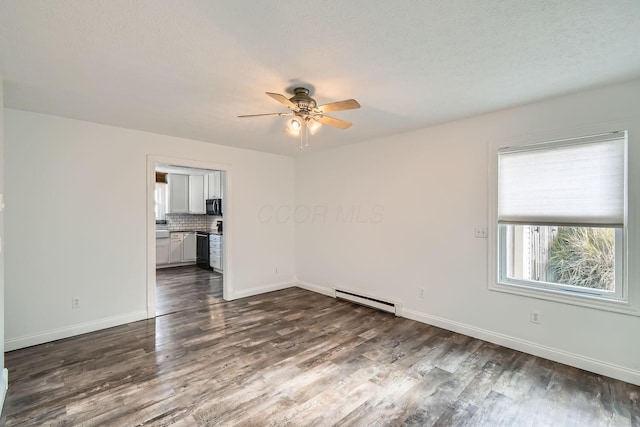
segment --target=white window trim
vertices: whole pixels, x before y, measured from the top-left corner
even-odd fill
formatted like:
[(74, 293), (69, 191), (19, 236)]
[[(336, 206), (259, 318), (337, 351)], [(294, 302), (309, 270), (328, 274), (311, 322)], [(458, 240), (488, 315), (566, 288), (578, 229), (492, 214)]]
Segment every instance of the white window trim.
[[(640, 242), (637, 237), (640, 233), (635, 232), (640, 226), (636, 218), (638, 214), (630, 214), (630, 208), (634, 212), (640, 211), (640, 203), (628, 204), (628, 199), (637, 200), (640, 196), (640, 188), (633, 187), (632, 183), (634, 178), (631, 174), (637, 174), (628, 166), (640, 161), (640, 148), (633, 145), (631, 139), (640, 134), (640, 128), (632, 123), (611, 123), (588, 129), (576, 130), (570, 132), (524, 137), (515, 140), (503, 141), (494, 141), (488, 144), (488, 175), (489, 179), (488, 192), (488, 290), (499, 292), (602, 310), (640, 316), (640, 266), (629, 264), (630, 254), (639, 254)], [(549, 141), (556, 141), (588, 135), (605, 134), (617, 129), (625, 129), (628, 133), (626, 160), (626, 172), (625, 223), (623, 231), (623, 239), (624, 254), (622, 260), (622, 299), (614, 299), (584, 292), (576, 294), (557, 289), (536, 287), (527, 284), (503, 283), (499, 281), (500, 266), (498, 257), (499, 229), (497, 221), (498, 157), (498, 149), (505, 146), (527, 145)]]

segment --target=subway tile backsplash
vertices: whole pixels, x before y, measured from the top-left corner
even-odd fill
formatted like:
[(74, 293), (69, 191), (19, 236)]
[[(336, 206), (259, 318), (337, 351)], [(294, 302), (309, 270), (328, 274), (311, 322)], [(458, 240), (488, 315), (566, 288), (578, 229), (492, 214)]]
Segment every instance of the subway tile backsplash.
[(217, 225), (217, 220), (222, 220), (222, 217), (205, 215), (181, 214), (172, 214), (166, 214), (167, 225), (156, 224), (156, 229), (167, 229), (171, 231), (188, 230), (209, 230), (216, 229)]

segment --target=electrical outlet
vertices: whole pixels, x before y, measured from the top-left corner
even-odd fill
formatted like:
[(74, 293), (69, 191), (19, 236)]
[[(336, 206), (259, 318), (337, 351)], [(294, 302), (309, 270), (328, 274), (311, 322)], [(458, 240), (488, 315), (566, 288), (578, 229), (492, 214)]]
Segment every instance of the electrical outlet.
[(475, 237), (478, 238), (487, 238), (487, 229), (483, 227), (481, 228), (475, 228)]
[(78, 298), (72, 298), (72, 308), (75, 309), (80, 308), (80, 299)]
[(531, 323), (538, 324), (540, 324), (541, 318), (540, 313), (536, 311), (531, 311), (530, 314), (530, 319)]
[(425, 290), (424, 288), (420, 288), (419, 291), (419, 296), (420, 298), (424, 298), (425, 294)]

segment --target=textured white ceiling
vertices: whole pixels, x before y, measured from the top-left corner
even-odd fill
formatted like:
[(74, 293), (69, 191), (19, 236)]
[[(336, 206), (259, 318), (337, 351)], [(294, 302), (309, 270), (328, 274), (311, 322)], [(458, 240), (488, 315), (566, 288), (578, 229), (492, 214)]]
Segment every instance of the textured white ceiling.
[(325, 126), (311, 141), (314, 151), (424, 127), (433, 124), (640, 76), (640, 0), (539, 0), (325, 1), (100, 0), (0, 0), (0, 71), (5, 81), (5, 106), (263, 151), (297, 155), (296, 141), (282, 132), (286, 118), (237, 119), (239, 114), (287, 111), (263, 93), (267, 91), (283, 93), (299, 82), (308, 85), (319, 104), (355, 97), (363, 106), (358, 110), (332, 113), (336, 117), (354, 122), (354, 127), (343, 131)]

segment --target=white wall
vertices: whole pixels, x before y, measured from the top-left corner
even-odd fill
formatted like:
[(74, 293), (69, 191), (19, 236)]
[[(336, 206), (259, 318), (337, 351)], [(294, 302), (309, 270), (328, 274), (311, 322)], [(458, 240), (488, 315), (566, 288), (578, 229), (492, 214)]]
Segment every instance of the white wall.
[[(474, 238), (474, 227), (487, 227), (488, 149), (490, 142), (589, 134), (594, 124), (608, 123), (612, 131), (630, 124), (630, 219), (632, 283), (638, 287), (637, 263), (640, 244), (640, 174), (640, 80), (629, 83), (563, 97), (338, 149), (301, 156), (296, 164), (296, 203), (301, 213), (308, 207), (316, 216), (301, 215), (296, 226), (296, 269), (299, 282), (304, 287), (321, 291), (336, 287), (355, 289), (370, 295), (398, 300), (405, 306), (405, 316), (640, 384), (640, 318), (626, 315), (495, 292), (487, 289), (487, 240)], [(530, 324), (529, 313), (533, 308), (541, 313), (542, 324)], [(338, 212), (360, 207), (360, 215), (345, 219)], [(427, 291), (424, 299), (418, 298), (420, 287)]]
[[(0, 413), (2, 409), (8, 384), (8, 379), (4, 367), (4, 314), (5, 300), (4, 295), (5, 273), (5, 232), (4, 225), (5, 217), (4, 210), (1, 205), (4, 201), (0, 200)], [(3, 99), (3, 83), (2, 76), (0, 76), (0, 110), (3, 114), (0, 114), (0, 195), (4, 196), (4, 177), (5, 173), (4, 150), (4, 119)]]
[[(6, 280), (6, 346), (9, 350), (130, 321), (146, 318), (147, 155), (230, 164), (232, 169), (233, 224), (233, 290), (236, 297), (294, 283), (294, 226), (290, 223), (263, 223), (258, 214), (263, 205), (293, 203), (294, 162), (292, 158), (28, 112), (5, 109), (6, 143), (7, 257)], [(81, 309), (71, 309), (71, 297), (81, 298)]]

